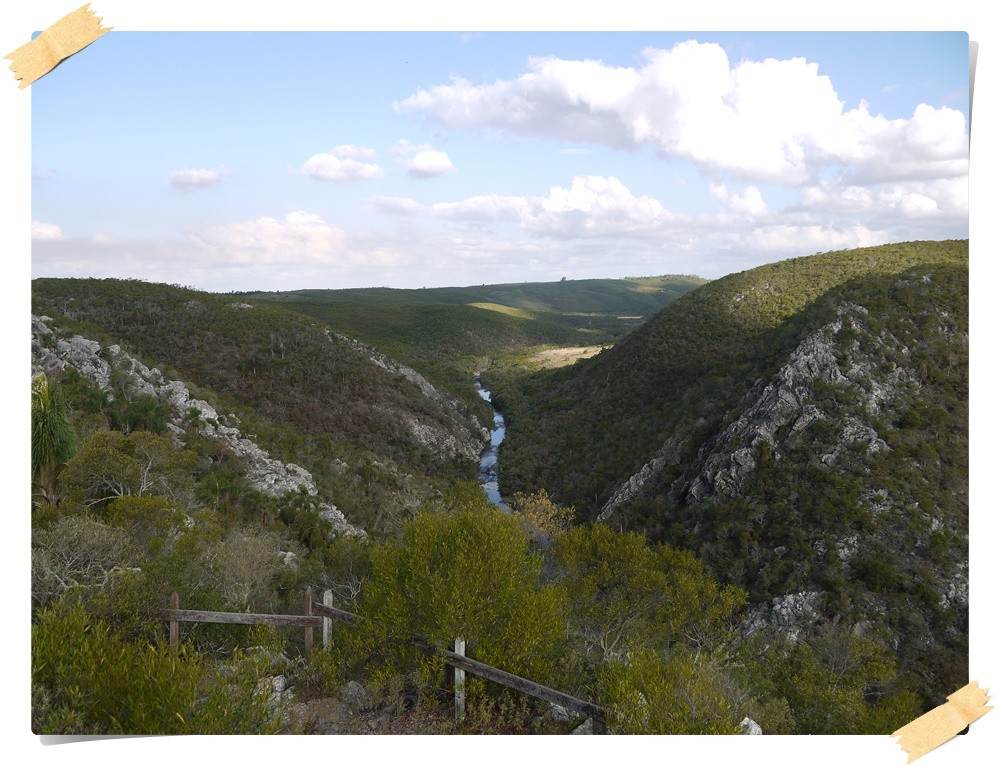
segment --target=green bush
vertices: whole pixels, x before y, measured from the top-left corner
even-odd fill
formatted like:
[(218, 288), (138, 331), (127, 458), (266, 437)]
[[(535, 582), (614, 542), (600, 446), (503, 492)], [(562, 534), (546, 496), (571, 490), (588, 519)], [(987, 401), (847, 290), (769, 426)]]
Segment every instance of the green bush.
[(610, 663), (603, 668), (600, 677), (602, 703), (610, 712), (609, 725), (619, 734), (735, 734), (739, 732), (738, 712), (732, 708), (723, 687), (716, 679), (717, 670), (710, 663), (687, 651), (675, 652), (666, 657), (652, 650), (643, 650), (632, 654), (628, 661)]
[(621, 533), (599, 524), (572, 528), (559, 537), (554, 549), (554, 558), (570, 598), (572, 632), (584, 650), (599, 662), (624, 658), (630, 651), (642, 648), (666, 648), (678, 642), (707, 647), (722, 643), (727, 637), (728, 628), (745, 601), (745, 592), (733, 586), (721, 586), (692, 554), (663, 545), (649, 546), (641, 533)]
[(519, 521), (490, 505), (476, 485), (457, 485), (434, 509), (426, 508), (404, 524), (401, 541), (373, 550), (371, 578), (365, 585), (360, 602), (360, 612), (378, 625), (370, 630), (370, 638), (387, 659), (386, 672), (416, 671), (417, 683), (425, 687), (444, 671), (440, 659), (416, 655), (404, 642), (411, 633), (419, 634), (437, 646), (451, 648), (456, 637), (464, 636), (468, 656), (545, 684), (566, 636), (565, 597), (560, 587), (538, 585), (543, 560), (530, 550), (530, 540)]
[(32, 671), (33, 731), (37, 734), (187, 734), (274, 733), (279, 725), (265, 695), (256, 692), (257, 669), (254, 664), (238, 654), (222, 672), (207, 667), (202, 655), (185, 645), (175, 651), (167, 646), (123, 641), (107, 624), (88, 615), (81, 604), (63, 601), (40, 611), (32, 628)]

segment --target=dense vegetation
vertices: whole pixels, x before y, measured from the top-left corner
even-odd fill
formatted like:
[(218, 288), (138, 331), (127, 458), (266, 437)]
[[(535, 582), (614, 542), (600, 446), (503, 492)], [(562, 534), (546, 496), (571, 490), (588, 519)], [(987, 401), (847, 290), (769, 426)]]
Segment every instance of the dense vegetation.
[[(594, 518), (618, 487), (655, 457), (660, 460), (640, 490), (613, 511), (612, 523), (697, 552), (722, 580), (747, 588), (754, 603), (801, 591), (824, 593), (824, 615), (885, 629), (904, 660), (910, 684), (929, 704), (966, 678), (967, 605), (963, 601), (968, 551), (968, 242), (912, 243), (821, 255), (774, 264), (718, 280), (678, 300), (613, 349), (564, 370), (538, 372), (514, 385), (492, 381), (511, 426), (501, 461), (504, 491), (543, 486), (557, 501), (576, 504), (582, 518)], [(806, 383), (787, 392), (794, 416), (764, 436), (766, 420), (780, 409), (778, 399), (767, 408), (796, 352)], [(798, 348), (830, 348), (830, 357), (809, 356)]]
[[(910, 244), (777, 263), (692, 290), (697, 280), (670, 279), (410, 291), (306, 291), (291, 295), (218, 296), (180, 288), (112, 280), (36, 280), (33, 311), (53, 317), (50, 344), (76, 333), (126, 350), (187, 385), (275, 456), (311, 470), (319, 494), (266, 495), (250, 486), (242, 459), (203, 434), (195, 411), (178, 424), (166, 402), (134, 393), (117, 372), (105, 391), (72, 367), (37, 378), (32, 387), (33, 730), (42, 733), (266, 733), (280, 729), (282, 708), (259, 682), (281, 672), (303, 698), (334, 695), (350, 679), (366, 685), (370, 707), (388, 714), (445, 702), (442, 664), (402, 640), (415, 633), (442, 647), (464, 635), (469, 655), (607, 707), (613, 730), (624, 733), (736, 733), (747, 716), (769, 733), (886, 733), (912, 718), (962, 675), (967, 618), (959, 593), (966, 552), (967, 243)], [(412, 383), (347, 338), (358, 337), (443, 387), (469, 396), (465, 411), (478, 412), (467, 376), (481, 370), (506, 409), (510, 427), (501, 466), (510, 516), (490, 506), (470, 477), (472, 464), (435, 454), (400, 424), (411, 418), (446, 429), (452, 421)], [(176, 590), (185, 608), (298, 614), (304, 587), (333, 590), (336, 604), (368, 619), (340, 630), (332, 649), (301, 660), (298, 631), (213, 625), (184, 625), (185, 648), (171, 653), (156, 613)], [(730, 430), (802, 343), (819, 332), (850, 381), (813, 381), (802, 405), (826, 414), (763, 444)], [(465, 732), (566, 731), (544, 717), (543, 704), (472, 679)], [(796, 634), (762, 624), (756, 606), (772, 597), (805, 590), (820, 592), (820, 618)], [(525, 354), (539, 346), (582, 345), (617, 343), (617, 347), (571, 367), (526, 374)], [(713, 465), (745, 447), (755, 463), (736, 494), (691, 491)], [(673, 438), (671, 458), (603, 524), (590, 523), (614, 490)], [(335, 536), (319, 509), (320, 498), (338, 504), (369, 536)], [(844, 432), (845, 424), (886, 444), (873, 452)], [(685, 292), (685, 296), (630, 333), (635, 320)]]
[(502, 358), (523, 349), (544, 346), (588, 346), (612, 343), (657, 311), (704, 282), (696, 277), (667, 276), (621, 280), (565, 280), (560, 282), (489, 285), (465, 288), (304, 290), (281, 293), (245, 293), (246, 300), (278, 302), (322, 320), (349, 337), (358, 338), (414, 368), (437, 385), (461, 397), (475, 398), (468, 384), (469, 378)]

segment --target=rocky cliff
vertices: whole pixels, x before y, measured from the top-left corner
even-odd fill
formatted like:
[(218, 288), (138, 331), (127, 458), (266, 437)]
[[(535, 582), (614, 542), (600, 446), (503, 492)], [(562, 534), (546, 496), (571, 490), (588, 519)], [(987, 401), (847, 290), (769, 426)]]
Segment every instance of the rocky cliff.
[[(70, 366), (111, 396), (116, 395), (111, 385), (112, 371), (116, 372), (121, 380), (125, 396), (154, 397), (169, 406), (167, 428), (173, 435), (178, 446), (183, 446), (185, 430), (181, 423), (189, 424), (194, 420), (198, 433), (226, 446), (245, 465), (245, 477), (253, 488), (269, 497), (280, 497), (290, 492), (305, 491), (309, 496), (317, 497), (317, 490), (310, 473), (299, 465), (277, 461), (228, 421), (238, 422), (235, 415), (223, 416), (206, 401), (193, 397), (183, 381), (166, 379), (159, 369), (148, 367), (113, 343), (102, 349), (101, 344), (78, 335), (58, 339), (47, 323), (53, 322), (50, 317), (32, 315), (32, 373), (62, 371)], [(322, 517), (330, 523), (334, 534), (365, 535), (364, 531), (350, 524), (341, 511), (332, 504), (319, 501), (318, 505)]]

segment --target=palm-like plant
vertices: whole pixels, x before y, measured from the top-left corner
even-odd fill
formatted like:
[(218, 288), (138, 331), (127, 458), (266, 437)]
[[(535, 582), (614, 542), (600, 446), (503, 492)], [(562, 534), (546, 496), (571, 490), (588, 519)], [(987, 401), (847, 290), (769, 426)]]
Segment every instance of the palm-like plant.
[(57, 490), (57, 478), (65, 464), (76, 452), (77, 442), (75, 433), (67, 415), (65, 401), (58, 383), (50, 383), (44, 372), (33, 376), (31, 390), (31, 449), (32, 477), (36, 504), (58, 505), (60, 497)]

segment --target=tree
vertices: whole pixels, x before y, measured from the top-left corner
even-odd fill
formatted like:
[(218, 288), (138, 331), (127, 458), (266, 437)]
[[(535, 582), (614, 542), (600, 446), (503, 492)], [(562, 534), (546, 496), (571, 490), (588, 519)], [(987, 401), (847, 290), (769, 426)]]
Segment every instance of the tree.
[(32, 378), (31, 431), (32, 478), (40, 503), (56, 506), (61, 498), (57, 490), (57, 479), (67, 461), (73, 457), (77, 448), (76, 435), (69, 421), (61, 389), (57, 383), (49, 381), (45, 373), (40, 373)]
[(169, 436), (163, 436), (144, 431), (137, 431), (126, 435), (118, 431), (100, 431), (94, 433), (83, 442), (79, 451), (66, 465), (67, 499), (76, 499), (88, 507), (106, 508), (109, 502), (128, 495), (161, 495), (184, 503), (193, 493), (192, 473), (198, 460), (194, 451), (175, 448)]
[(724, 642), (730, 623), (734, 621), (745, 601), (745, 592), (733, 586), (720, 586), (692, 554), (663, 545), (649, 546), (641, 533), (618, 533), (603, 525), (573, 527), (558, 538), (554, 550), (555, 561), (569, 595), (571, 608), (570, 627), (585, 652), (599, 662), (624, 659), (630, 653), (642, 648), (667, 649), (677, 643), (708, 650)]
[(364, 586), (359, 611), (378, 624), (372, 637), (381, 649), (392, 654), (394, 662), (389, 672), (416, 669), (418, 683), (427, 683), (442, 670), (440, 660), (421, 658), (413, 667), (413, 655), (402, 642), (388, 640), (418, 633), (437, 645), (450, 648), (457, 636), (465, 637), (468, 656), (543, 683), (553, 667), (557, 651), (566, 634), (563, 589), (539, 584), (542, 558), (531, 551), (530, 540), (519, 521), (490, 505), (479, 488), (471, 484), (454, 488), (437, 505), (424, 508), (404, 524), (401, 542), (373, 550), (371, 579)]

